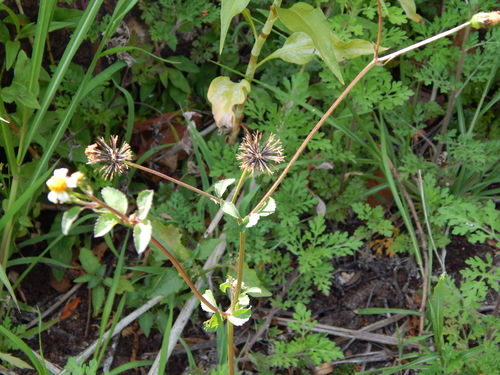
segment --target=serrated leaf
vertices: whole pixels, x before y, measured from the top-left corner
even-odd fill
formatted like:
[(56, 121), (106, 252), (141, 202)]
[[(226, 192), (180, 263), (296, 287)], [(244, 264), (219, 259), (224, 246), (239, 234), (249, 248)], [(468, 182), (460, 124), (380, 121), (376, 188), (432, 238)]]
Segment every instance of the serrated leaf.
[(92, 252), (92, 251), (86, 248), (81, 248), (83, 249), (80, 249), (79, 259), (81, 264), (84, 269), (88, 274), (95, 275), (101, 266), (97, 258)]
[(35, 95), (25, 86), (18, 82), (13, 82), (10, 86), (2, 89), (1, 94), (2, 97), (5, 102), (10, 103), (14, 102), (19, 103), (29, 108), (40, 109), (40, 106)]
[(267, 216), (275, 212), (276, 208), (276, 204), (274, 199), (271, 196), (265, 203), (261, 209), (259, 209), (257, 213), (261, 216)]
[(405, 12), (406, 16), (413, 21), (423, 23), (423, 21), (421, 17), (416, 11), (415, 1), (413, 0), (398, 0), (401, 6)]
[(240, 217), (238, 210), (234, 204), (230, 202), (222, 201), (221, 204), (221, 208), (224, 212), (233, 217), (237, 219), (241, 218)]
[(217, 77), (211, 82), (207, 96), (212, 105), (212, 112), (216, 123), (219, 128), (223, 126), (230, 128), (233, 127), (235, 119), (235, 114), (232, 108), (236, 105), (242, 104), (246, 101), (247, 95), (251, 90), (250, 83), (246, 80), (236, 83), (232, 82), (228, 77)]
[(76, 206), (71, 208), (68, 211), (64, 212), (62, 219), (61, 226), (62, 233), (67, 236), (69, 232), (73, 223), (78, 217), (80, 213), (83, 209), (84, 208)]
[(109, 187), (104, 187), (101, 191), (104, 201), (111, 207), (123, 214), (126, 214), (128, 207), (128, 201), (126, 195), (120, 191), (116, 189)]
[(242, 12), (247, 6), (250, 0), (221, 0), (221, 25), (220, 48), (220, 54), (222, 54), (223, 47), (230, 24), (231, 21), (234, 16)]
[(136, 201), (138, 208), (137, 212), (137, 216), (141, 221), (144, 220), (147, 216), (149, 211), (152, 205), (154, 192), (153, 190), (145, 190), (140, 192), (137, 198), (137, 203)]
[[(217, 304), (213, 295), (212, 291), (209, 289), (208, 289), (204, 292), (203, 296), (207, 301), (215, 307), (217, 306)], [(213, 313), (213, 310), (205, 304), (206, 303), (201, 302), (201, 306), (204, 311), (206, 312)]]
[(120, 222), (117, 218), (113, 213), (107, 213), (100, 215), (97, 219), (94, 228), (94, 236), (97, 237), (101, 237), (103, 236), (111, 230), (114, 226)]
[(134, 236), (134, 242), (137, 252), (140, 254), (145, 251), (151, 239), (152, 231), (152, 226), (150, 220), (145, 220), (134, 226), (133, 234)]
[(235, 182), (235, 179), (233, 178), (229, 178), (227, 179), (221, 180), (217, 182), (214, 186), (215, 193), (217, 197), (221, 198), (229, 186)]
[(251, 315), (251, 310), (249, 309), (241, 309), (233, 312), (233, 315), (228, 316), (227, 318), (232, 324), (236, 326), (240, 326), (247, 322), (250, 319)]
[(209, 332), (214, 332), (220, 327), (224, 324), (223, 323), (222, 317), (220, 313), (215, 313), (210, 319), (204, 322), (204, 329)]
[(295, 32), (302, 32), (308, 35), (312, 40), (316, 49), (319, 51), (324, 62), (342, 84), (344, 83), (340, 69), (336, 59), (333, 46), (331, 42), (331, 31), (327, 21), (323, 13), (320, 8), (315, 8), (308, 4), (300, 2), (293, 5), (290, 9), (276, 8), (276, 11), (280, 19), (286, 27)]

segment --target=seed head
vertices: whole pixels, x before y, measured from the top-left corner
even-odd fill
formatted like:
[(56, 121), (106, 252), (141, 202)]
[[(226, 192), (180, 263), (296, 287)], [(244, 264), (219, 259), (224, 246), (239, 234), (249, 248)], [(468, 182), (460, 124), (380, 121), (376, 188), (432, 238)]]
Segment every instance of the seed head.
[(247, 133), (243, 142), (239, 145), (240, 154), (238, 154), (236, 158), (240, 161), (240, 168), (248, 170), (252, 175), (256, 172), (265, 172), (269, 174), (273, 173), (272, 168), (276, 169), (275, 164), (278, 164), (284, 161), (283, 149), (279, 140), (275, 139), (275, 135), (271, 133), (268, 139), (262, 144), (262, 133), (256, 132), (253, 136)]
[(121, 174), (130, 167), (125, 162), (133, 159), (133, 154), (128, 143), (124, 142), (119, 149), (117, 148), (118, 138), (117, 134), (110, 137), (110, 145), (106, 144), (103, 137), (98, 137), (95, 144), (88, 146), (85, 151), (88, 158), (88, 164), (93, 164), (104, 163), (107, 164), (98, 169), (101, 172), (103, 172), (103, 177), (106, 181), (108, 178), (112, 179), (116, 173)]

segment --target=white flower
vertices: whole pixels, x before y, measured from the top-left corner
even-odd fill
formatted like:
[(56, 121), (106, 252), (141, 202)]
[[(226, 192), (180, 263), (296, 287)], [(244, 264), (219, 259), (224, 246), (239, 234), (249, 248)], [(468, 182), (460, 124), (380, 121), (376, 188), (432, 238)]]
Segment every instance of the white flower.
[(53, 175), (46, 183), (50, 190), (51, 190), (48, 195), (48, 200), (54, 203), (63, 203), (67, 202), (71, 200), (70, 194), (68, 192), (69, 189), (76, 188), (78, 184), (83, 178), (83, 173), (79, 172), (73, 173), (71, 176), (67, 177), (68, 169), (65, 168), (55, 169)]

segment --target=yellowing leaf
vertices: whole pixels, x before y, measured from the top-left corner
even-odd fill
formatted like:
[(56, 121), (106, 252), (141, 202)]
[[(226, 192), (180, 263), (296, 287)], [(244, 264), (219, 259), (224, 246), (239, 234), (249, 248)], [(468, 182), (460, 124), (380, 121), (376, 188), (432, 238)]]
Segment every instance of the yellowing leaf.
[(413, 21), (423, 23), (423, 21), (421, 17), (417, 12), (416, 14), (416, 8), (414, 0), (399, 0), (401, 6), (405, 12), (407, 17)]
[(216, 123), (219, 128), (223, 126), (230, 128), (234, 127), (235, 115), (233, 108), (236, 105), (242, 104), (246, 101), (247, 95), (251, 89), (250, 83), (246, 80), (236, 83), (230, 81), (229, 77), (217, 77), (211, 82), (207, 96), (212, 105), (212, 111)]

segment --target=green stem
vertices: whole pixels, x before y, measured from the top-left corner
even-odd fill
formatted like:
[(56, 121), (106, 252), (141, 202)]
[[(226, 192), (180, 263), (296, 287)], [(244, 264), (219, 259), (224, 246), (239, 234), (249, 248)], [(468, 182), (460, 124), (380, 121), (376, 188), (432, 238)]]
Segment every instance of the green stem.
[(246, 236), (245, 232), (240, 232), (239, 251), (238, 259), (236, 287), (233, 294), (231, 306), (229, 310), (230, 313), (233, 313), (237, 303), (241, 290), (243, 275), (244, 262), (245, 246), (245, 240)]
[(234, 348), (234, 325), (229, 321), (227, 321), (227, 325), (228, 345), (228, 374), (230, 375), (234, 375), (235, 366), (234, 355), (235, 357)]
[[(381, 27), (381, 23), (379, 19), (379, 30), (374, 59), (361, 71), (342, 93), (338, 98), (326, 112), (311, 131), (292, 158), (281, 174), (269, 190), (260, 201), (253, 209), (250, 213), (255, 213), (260, 207), (264, 205), (267, 200), (275, 191), (304, 150), (309, 142), (324, 123), (337, 107), (341, 103), (356, 84), (375, 66), (384, 61), (388, 61), (402, 54), (449, 35), (462, 29), (470, 25), (470, 22), (467, 22), (450, 30), (444, 32), (389, 55), (379, 58), (377, 53), (380, 43)], [(379, 18), (380, 16), (380, 9), (379, 11)]]
[[(272, 29), (273, 26), (278, 17), (275, 9), (280, 7), (282, 0), (274, 0), (274, 2), (270, 9), (268, 17), (259, 35), (252, 48), (250, 58), (245, 75), (250, 78), (253, 78), (257, 67), (257, 63), (260, 53), (265, 42)], [(236, 106), (235, 111), (235, 119), (231, 133), (228, 138), (228, 143), (231, 145), (235, 143), (240, 129), (240, 124), (244, 116), (244, 112), (245, 102)]]
[(128, 161), (123, 161), (128, 165), (145, 171), (165, 179), (183, 187), (184, 187), (193, 191), (210, 199), (216, 203), (220, 203), (220, 199), (212, 195), (194, 187), (181, 181), (171, 177), (162, 173), (135, 163)]
[[(175, 258), (155, 237), (151, 236), (151, 242), (157, 246), (169, 259), (193, 292), (200, 301), (211, 309), (215, 313), (219, 312), (222, 314), (224, 313), (207, 301), (199, 291), (189, 277), (180, 264)], [(94, 196), (89, 196), (89, 198), (100, 206), (108, 210), (116, 215), (121, 219), (123, 224), (130, 225), (129, 219), (128, 217)]]
[(246, 168), (244, 168), (241, 176), (236, 187), (236, 189), (232, 199), (232, 203), (235, 204), (240, 191), (246, 176), (248, 172)]
[[(231, 305), (229, 309), (229, 312), (231, 315), (234, 311), (238, 302), (239, 296), (241, 292), (244, 265), (245, 243), (246, 243), (245, 239), (246, 237), (245, 232), (240, 232), (240, 237), (239, 250), (237, 272), (236, 287), (232, 294), (232, 298)], [(227, 329), (228, 339), (228, 369), (230, 375), (234, 374), (234, 326), (228, 319), (227, 323), (228, 331)]]

